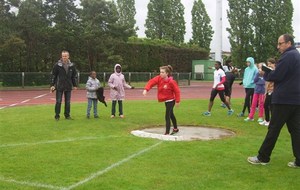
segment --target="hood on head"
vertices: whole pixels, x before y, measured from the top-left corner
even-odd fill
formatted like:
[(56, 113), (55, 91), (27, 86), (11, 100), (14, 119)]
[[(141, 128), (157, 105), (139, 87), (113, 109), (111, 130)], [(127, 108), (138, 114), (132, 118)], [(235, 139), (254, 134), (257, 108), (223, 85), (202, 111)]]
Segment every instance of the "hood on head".
[(253, 57), (248, 57), (246, 60), (246, 62), (250, 62), (250, 66), (248, 67), (253, 67), (255, 63), (255, 62)]
[(116, 72), (116, 68), (119, 67), (121, 68), (121, 72), (122, 72), (122, 68), (120, 64), (116, 64), (114, 67), (114, 72)]

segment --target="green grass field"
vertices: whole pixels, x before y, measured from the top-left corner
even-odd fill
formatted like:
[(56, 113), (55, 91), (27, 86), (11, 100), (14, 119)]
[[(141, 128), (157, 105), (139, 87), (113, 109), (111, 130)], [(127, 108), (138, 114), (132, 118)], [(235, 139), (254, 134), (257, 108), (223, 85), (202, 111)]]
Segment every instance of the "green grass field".
[[(117, 190), (121, 189), (140, 190), (165, 190), (234, 189), (270, 189), (287, 190), (300, 189), (300, 170), (287, 167), (287, 163), (294, 160), (291, 146), (290, 137), (285, 126), (283, 129), (273, 152), (270, 164), (266, 166), (252, 166), (245, 160), (249, 156), (256, 155), (267, 131), (266, 127), (259, 126), (256, 122), (245, 123), (242, 118), (234, 116), (228, 117), (226, 109), (220, 108), (220, 101), (216, 99), (211, 118), (200, 115), (207, 109), (208, 100), (183, 100), (179, 108), (175, 108), (175, 112), (179, 125), (190, 125), (226, 128), (236, 132), (236, 136), (220, 140), (206, 141), (178, 142), (161, 141), (136, 137), (130, 134), (132, 130), (150, 126), (164, 125), (164, 104), (153, 101), (124, 101), (124, 107), (125, 119), (110, 119), (110, 103), (108, 109), (99, 103), (99, 119), (85, 119), (86, 103), (72, 104), (71, 114), (74, 119), (70, 121), (62, 119), (58, 122), (53, 119), (54, 105), (46, 105), (8, 108), (0, 110), (0, 189), (19, 190), (48, 189), (83, 189), (88, 190), (92, 189)], [(242, 99), (235, 99), (231, 102), (236, 112), (241, 109)]]

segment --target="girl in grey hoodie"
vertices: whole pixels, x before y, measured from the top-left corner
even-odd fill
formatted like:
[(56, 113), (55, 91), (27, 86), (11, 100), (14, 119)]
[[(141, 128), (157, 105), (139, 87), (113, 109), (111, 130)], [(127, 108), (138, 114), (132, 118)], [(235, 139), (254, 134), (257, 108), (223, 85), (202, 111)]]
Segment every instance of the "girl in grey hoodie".
[(86, 115), (89, 120), (90, 116), (90, 111), (93, 103), (93, 105), (94, 111), (93, 109), (94, 114), (94, 118), (98, 118), (97, 105), (98, 101), (96, 93), (97, 89), (100, 88), (100, 83), (98, 79), (96, 77), (96, 73), (95, 71), (91, 71), (90, 76), (86, 84), (87, 96), (88, 100), (87, 115)]

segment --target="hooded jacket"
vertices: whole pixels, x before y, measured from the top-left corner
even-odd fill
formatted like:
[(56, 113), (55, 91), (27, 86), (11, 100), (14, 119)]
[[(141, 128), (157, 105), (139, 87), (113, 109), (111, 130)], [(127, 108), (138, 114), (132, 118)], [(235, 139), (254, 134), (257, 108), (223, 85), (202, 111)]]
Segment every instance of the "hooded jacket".
[(96, 93), (97, 89), (101, 86), (99, 80), (96, 78), (94, 79), (91, 77), (90, 76), (86, 84), (87, 96), (87, 98), (97, 99), (97, 95)]
[(176, 82), (172, 77), (169, 77), (166, 79), (161, 78), (163, 77), (157, 76), (148, 81), (147, 85), (145, 86), (145, 90), (149, 91), (153, 86), (157, 85), (157, 97), (159, 102), (161, 102), (171, 100), (175, 100), (176, 104), (180, 102), (180, 91), (178, 86)]
[(255, 78), (257, 72), (258, 74), (258, 70), (256, 66), (253, 58), (252, 57), (248, 57), (246, 60), (246, 62), (250, 62), (250, 65), (245, 69), (243, 79), (243, 84), (244, 88), (255, 88), (254, 78)]
[(51, 75), (52, 73), (51, 82), (50, 86), (55, 86), (55, 90), (56, 89), (60, 91), (71, 91), (73, 87), (77, 87), (77, 72), (75, 66), (72, 62), (69, 61), (67, 64), (67, 72), (64, 67), (62, 60), (60, 60), (54, 65)]
[(122, 74), (122, 70), (118, 73), (116, 70), (117, 67), (120, 67), (121, 69), (121, 65), (120, 64), (116, 64), (114, 67), (114, 73), (110, 75), (110, 77), (108, 81), (108, 84), (110, 88), (110, 98), (113, 100), (124, 100), (125, 96), (125, 92), (124, 88), (132, 88), (131, 86), (126, 83), (124, 75)]
[(260, 72), (256, 73), (256, 75), (254, 79), (254, 82), (256, 86), (255, 85), (254, 93), (259, 94), (264, 94), (265, 92), (265, 81), (262, 76), (261, 77), (259, 73)]
[(266, 81), (274, 81), (274, 89), (272, 97), (272, 104), (279, 104), (296, 105), (300, 105), (300, 83), (299, 85), (300, 77), (300, 55), (296, 48), (292, 46), (282, 53), (282, 54), (276, 65), (276, 69), (270, 72), (265, 72), (264, 77)]

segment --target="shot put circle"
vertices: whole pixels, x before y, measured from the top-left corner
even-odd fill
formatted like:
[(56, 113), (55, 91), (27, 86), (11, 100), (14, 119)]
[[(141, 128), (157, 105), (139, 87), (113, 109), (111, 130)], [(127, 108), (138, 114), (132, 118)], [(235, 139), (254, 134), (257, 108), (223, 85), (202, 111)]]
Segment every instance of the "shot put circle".
[(204, 140), (213, 140), (231, 137), (235, 135), (236, 134), (232, 131), (225, 129), (212, 127), (198, 126), (178, 126), (179, 130), (179, 132), (173, 135), (163, 135), (165, 132), (165, 127), (163, 126), (157, 126), (155, 127), (148, 127), (143, 129), (131, 131), (131, 135), (132, 134), (139, 137), (147, 138), (151, 138), (158, 139), (166, 141), (183, 141)]

